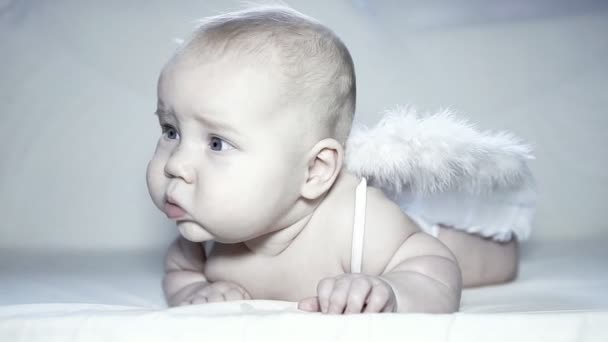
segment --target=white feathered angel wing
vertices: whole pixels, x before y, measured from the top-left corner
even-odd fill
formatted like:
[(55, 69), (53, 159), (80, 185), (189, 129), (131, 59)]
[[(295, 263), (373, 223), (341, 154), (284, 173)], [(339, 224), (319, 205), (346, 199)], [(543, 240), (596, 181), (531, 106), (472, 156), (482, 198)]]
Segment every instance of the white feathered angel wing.
[(360, 176), (366, 177), (370, 185), (380, 188), (427, 232), (436, 235), (439, 223), (501, 241), (510, 240), (513, 233), (521, 240), (528, 238), (534, 213), (536, 196), (533, 179), (527, 163), (532, 157), (530, 148), (510, 133), (504, 132), (494, 133), (478, 131), (465, 120), (457, 118), (447, 110), (432, 115), (420, 116), (412, 108), (399, 108), (388, 112), (374, 128), (355, 125), (347, 142), (345, 163), (348, 170)]

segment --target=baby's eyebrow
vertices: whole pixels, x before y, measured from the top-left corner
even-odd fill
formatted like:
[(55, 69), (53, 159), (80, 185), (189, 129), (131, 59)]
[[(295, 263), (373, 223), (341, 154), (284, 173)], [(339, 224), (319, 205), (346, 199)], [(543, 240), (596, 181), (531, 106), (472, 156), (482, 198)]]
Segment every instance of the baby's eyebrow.
[(159, 116), (163, 115), (167, 115), (167, 114), (160, 106), (154, 111), (154, 115)]
[[(238, 130), (228, 123), (223, 122), (214, 120), (199, 115), (195, 117), (195, 120), (201, 123), (205, 126), (216, 130), (222, 132), (224, 132), (238, 136), (242, 135)], [(175, 117), (175, 114), (172, 112), (167, 112), (161, 108), (157, 108), (154, 113), (157, 116), (161, 119), (171, 117)]]
[(233, 126), (228, 123), (223, 122), (214, 120), (203, 116), (202, 115), (198, 115), (197, 117), (196, 115), (196, 120), (203, 124), (205, 126), (221, 131), (238, 135), (240, 134)]
[(154, 113), (159, 119), (161, 119), (173, 116), (175, 116), (171, 113), (169, 113), (159, 108), (157, 108)]

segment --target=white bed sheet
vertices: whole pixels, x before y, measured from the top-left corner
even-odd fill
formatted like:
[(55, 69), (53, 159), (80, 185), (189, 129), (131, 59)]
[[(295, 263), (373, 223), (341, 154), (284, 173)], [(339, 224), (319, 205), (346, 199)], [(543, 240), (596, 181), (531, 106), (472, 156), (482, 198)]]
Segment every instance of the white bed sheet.
[(605, 246), (607, 241), (529, 243), (522, 246), (522, 262), (519, 278), (515, 282), (505, 285), (464, 290), (460, 313), (451, 315), (397, 314), (349, 316), (340, 317), (297, 312), (294, 303), (275, 301), (247, 301), (166, 309), (160, 289), (162, 251), (146, 253), (74, 253), (1, 251), (0, 256), (0, 341), (142, 340), (191, 340), (211, 337), (226, 340), (317, 340), (376, 341), (383, 340), (468, 341), (486, 340), (503, 341), (543, 340), (552, 341), (608, 341), (608, 250)]

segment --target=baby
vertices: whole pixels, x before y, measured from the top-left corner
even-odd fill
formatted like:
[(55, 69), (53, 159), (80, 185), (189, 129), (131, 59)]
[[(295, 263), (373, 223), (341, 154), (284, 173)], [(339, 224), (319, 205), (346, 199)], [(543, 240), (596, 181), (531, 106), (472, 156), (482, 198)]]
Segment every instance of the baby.
[[(445, 227), (441, 228), (439, 239), (425, 233), (385, 194), (343, 168), (344, 148), (354, 116), (356, 91), (353, 61), (346, 47), (333, 32), (316, 21), (288, 8), (266, 6), (208, 18), (167, 63), (159, 76), (157, 113), (162, 133), (147, 171), (147, 184), (155, 205), (176, 222), (180, 235), (167, 252), (163, 288), (170, 306), (247, 299), (272, 299), (298, 302), (299, 309), (327, 313), (420, 312), (447, 313), (458, 311), (462, 287), (504, 282), (514, 277), (517, 269), (516, 240), (500, 243)], [(214, 241), (212, 250), (204, 250), (204, 241)]]

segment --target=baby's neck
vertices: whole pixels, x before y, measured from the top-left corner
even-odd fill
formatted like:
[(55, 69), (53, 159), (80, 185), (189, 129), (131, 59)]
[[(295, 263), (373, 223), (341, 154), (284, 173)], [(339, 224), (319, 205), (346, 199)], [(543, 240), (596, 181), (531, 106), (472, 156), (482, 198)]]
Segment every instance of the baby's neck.
[(336, 180), (332, 187), (317, 203), (311, 204), (307, 212), (299, 218), (294, 223), (266, 234), (244, 242), (244, 243), (253, 253), (271, 256), (276, 256), (284, 252), (308, 227), (313, 226), (319, 221), (324, 223), (326, 220), (316, 218), (327, 214), (325, 207), (331, 208), (331, 202), (334, 200), (335, 194), (341, 192), (342, 189), (355, 187), (359, 179), (351, 174), (343, 171)]
[(315, 211), (312, 212), (306, 215), (291, 225), (244, 242), (244, 243), (252, 252), (269, 256), (276, 256), (285, 251), (308, 225)]

